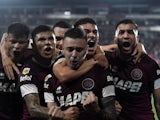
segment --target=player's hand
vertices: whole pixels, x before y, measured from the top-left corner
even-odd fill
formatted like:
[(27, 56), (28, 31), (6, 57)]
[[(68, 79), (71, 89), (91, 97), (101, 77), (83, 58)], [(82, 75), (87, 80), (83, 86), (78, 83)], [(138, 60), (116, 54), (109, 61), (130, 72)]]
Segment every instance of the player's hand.
[(4, 62), (2, 62), (5, 72), (10, 80), (14, 80), (15, 78), (13, 70), (15, 70), (18, 75), (20, 73), (18, 68), (13, 62), (10, 57), (5, 56), (7, 57), (3, 57), (2, 61)]
[(139, 43), (138, 43), (135, 49), (132, 54), (133, 57), (134, 55), (134, 61), (135, 63), (140, 62), (141, 58), (142, 55), (146, 54), (146, 51), (143, 44)]
[(87, 96), (87, 98), (83, 103), (83, 108), (87, 111), (93, 113), (101, 111), (100, 110), (98, 103), (98, 97), (94, 95), (96, 94), (91, 93)]
[(94, 60), (96, 60), (98, 64), (106, 69), (109, 67), (109, 63), (107, 59), (104, 54), (97, 54), (94, 56)]
[(60, 109), (60, 107), (52, 105), (54, 106), (50, 107), (48, 114), (49, 116), (49, 120), (63, 120), (63, 119), (65, 116), (64, 112)]
[(119, 115), (122, 109), (122, 107), (118, 101), (116, 99), (115, 104), (116, 114)]
[(72, 107), (68, 108), (68, 109), (64, 111), (65, 117), (62, 119), (67, 120), (76, 120), (78, 118), (79, 114), (79, 108), (77, 107)]

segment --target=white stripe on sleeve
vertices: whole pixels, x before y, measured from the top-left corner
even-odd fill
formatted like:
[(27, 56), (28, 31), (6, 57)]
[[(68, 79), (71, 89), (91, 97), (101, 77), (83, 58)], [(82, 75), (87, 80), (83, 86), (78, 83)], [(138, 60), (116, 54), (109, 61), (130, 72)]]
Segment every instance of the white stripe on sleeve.
[(114, 85), (108, 85), (110, 86), (105, 86), (107, 87), (103, 88), (102, 93), (103, 97), (114, 96), (115, 96), (115, 90)]
[(158, 79), (154, 81), (154, 89), (156, 89), (160, 88), (160, 78), (158, 78)]
[(44, 92), (44, 98), (46, 103), (50, 102), (54, 102), (54, 97), (52, 93)]
[(28, 94), (34, 93), (38, 93), (38, 89), (37, 89), (36, 85), (32, 84), (25, 84), (21, 86), (20, 87), (20, 88), (22, 96), (23, 97)]

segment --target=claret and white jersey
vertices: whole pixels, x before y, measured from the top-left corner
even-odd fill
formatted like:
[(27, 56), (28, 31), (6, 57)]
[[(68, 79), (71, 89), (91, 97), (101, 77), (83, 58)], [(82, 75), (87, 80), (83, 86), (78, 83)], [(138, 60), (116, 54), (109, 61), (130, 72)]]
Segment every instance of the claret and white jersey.
[(151, 93), (152, 95), (154, 89), (156, 89), (160, 88), (160, 69), (157, 63), (147, 55), (144, 55), (139, 63), (136, 63), (136, 64), (131, 61), (126, 62), (126, 61), (121, 60), (118, 54), (118, 52), (108, 52), (107, 51), (106, 56), (108, 59), (111, 66), (113, 77), (113, 79), (115, 86), (116, 99), (118, 100), (122, 107), (122, 110), (118, 118), (118, 120), (154, 120), (154, 116), (152, 111), (151, 98)]
[(55, 76), (54, 79), (55, 80), (49, 79), (44, 83), (45, 97), (45, 101), (48, 102), (57, 102), (60, 107), (61, 105), (62, 110), (64, 110), (70, 107), (71, 106), (76, 106), (79, 108), (80, 112), (80, 114), (78, 120), (86, 120), (88, 119), (93, 120), (97, 120), (99, 119), (92, 115), (91, 115), (84, 110), (82, 105), (88, 94), (92, 92), (99, 98), (99, 103), (101, 106), (100, 99), (101, 98), (112, 96), (115, 96), (114, 86), (113, 81), (104, 69), (98, 66), (95, 66), (89, 71), (80, 77), (70, 82), (64, 83), (59, 83), (58, 79)]

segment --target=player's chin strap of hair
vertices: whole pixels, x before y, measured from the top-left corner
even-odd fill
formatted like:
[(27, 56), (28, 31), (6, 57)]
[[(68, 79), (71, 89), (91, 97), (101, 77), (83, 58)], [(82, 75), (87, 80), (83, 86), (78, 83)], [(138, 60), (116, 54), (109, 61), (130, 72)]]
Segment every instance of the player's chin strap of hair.
[(105, 97), (107, 98), (102, 98), (101, 101), (103, 108), (103, 110), (101, 110), (97, 113), (96, 114), (97, 117), (101, 120), (116, 120), (117, 116), (116, 118), (115, 102), (115, 97)]

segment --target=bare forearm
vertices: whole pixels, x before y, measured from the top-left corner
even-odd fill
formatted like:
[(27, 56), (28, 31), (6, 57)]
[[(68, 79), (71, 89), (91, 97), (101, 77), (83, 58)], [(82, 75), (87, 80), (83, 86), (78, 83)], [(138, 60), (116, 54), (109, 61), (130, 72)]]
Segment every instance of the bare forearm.
[(74, 70), (70, 68), (70, 67), (65, 64), (61, 65), (63, 64), (59, 65), (61, 64), (55, 66), (53, 69), (53, 71), (56, 76), (59, 80), (61, 82), (67, 82), (71, 80), (73, 80), (79, 77), (91, 69), (96, 63), (97, 62), (92, 59), (85, 61), (78, 70)]
[(157, 115), (160, 120), (160, 88), (156, 89), (155, 89), (153, 93), (154, 101), (154, 103), (156, 110)]
[(112, 44), (110, 45), (102, 45), (101, 48), (105, 51), (111, 51), (117, 49), (117, 44)]
[(35, 118), (45, 119), (49, 119), (48, 113), (49, 109), (46, 107), (41, 106), (39, 101), (39, 97), (38, 94), (29, 94), (24, 97), (24, 98), (27, 105), (27, 107), (31, 116)]
[(39, 106), (37, 104), (37, 107), (36, 105), (34, 109), (33, 107), (30, 111), (31, 116), (35, 118), (48, 119), (49, 119), (49, 117), (48, 113), (49, 109), (45, 107)]
[(106, 99), (107, 98), (102, 99), (102, 105), (104, 108), (104, 109), (99, 111), (97, 114), (98, 117), (103, 120), (116, 120), (116, 116), (115, 103), (114, 97), (109, 97)]

